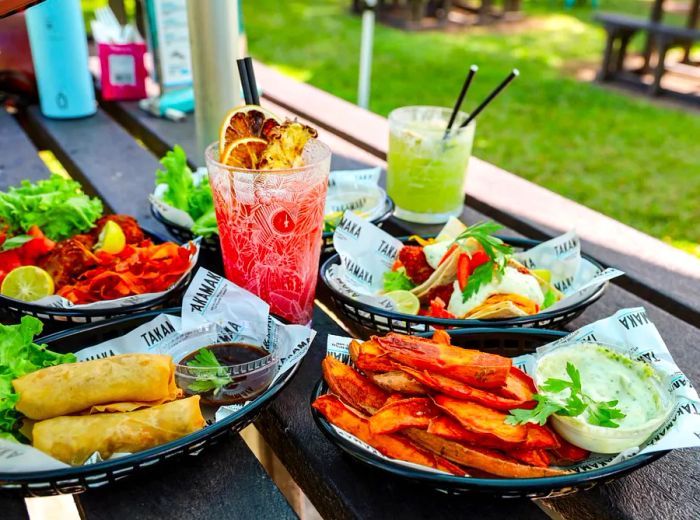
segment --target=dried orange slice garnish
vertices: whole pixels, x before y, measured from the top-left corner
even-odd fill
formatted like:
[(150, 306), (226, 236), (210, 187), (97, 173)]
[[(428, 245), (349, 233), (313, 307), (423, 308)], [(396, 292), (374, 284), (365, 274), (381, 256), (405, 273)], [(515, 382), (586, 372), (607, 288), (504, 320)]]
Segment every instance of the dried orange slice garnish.
[(219, 144), (219, 152), (222, 157), (219, 159), (223, 162), (223, 155), (225, 150), (235, 141), (245, 138), (253, 137), (267, 139), (271, 131), (276, 127), (282, 124), (282, 120), (272, 113), (265, 109), (257, 105), (244, 105), (228, 112), (222, 122), (220, 127)]
[(316, 130), (298, 122), (287, 121), (276, 127), (271, 129), (268, 135), (268, 143), (258, 167), (265, 170), (280, 169), (302, 166), (303, 164), (302, 154), (304, 147), (309, 139), (317, 137), (318, 134)]
[(236, 140), (229, 144), (221, 155), (220, 162), (229, 166), (244, 169), (257, 169), (259, 165), (262, 155), (268, 144), (264, 139), (253, 137), (249, 137)]

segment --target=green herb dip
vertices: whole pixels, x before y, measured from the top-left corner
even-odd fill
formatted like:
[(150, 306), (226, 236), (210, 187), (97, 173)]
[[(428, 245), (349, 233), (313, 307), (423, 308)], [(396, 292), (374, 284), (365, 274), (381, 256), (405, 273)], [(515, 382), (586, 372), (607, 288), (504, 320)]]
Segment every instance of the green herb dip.
[[(539, 361), (536, 372), (536, 380), (541, 383), (549, 378), (569, 379), (566, 370), (567, 361), (573, 363), (580, 373), (582, 391), (592, 399), (599, 402), (619, 401), (615, 407), (625, 414), (624, 418), (616, 420), (620, 424), (620, 429), (637, 427), (665, 414), (665, 407), (658, 388), (658, 378), (651, 366), (643, 362), (637, 361), (601, 345), (592, 343), (583, 343), (573, 348), (561, 348), (545, 355)], [(568, 389), (552, 396), (566, 398), (570, 394)], [(582, 414), (581, 419), (587, 419), (588, 410)]]

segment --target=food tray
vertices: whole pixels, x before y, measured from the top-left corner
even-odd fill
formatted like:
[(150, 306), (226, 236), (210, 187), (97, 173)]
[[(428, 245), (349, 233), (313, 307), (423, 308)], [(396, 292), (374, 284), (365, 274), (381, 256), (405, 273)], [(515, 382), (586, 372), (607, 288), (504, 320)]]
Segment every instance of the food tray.
[[(0, 473), (0, 490), (26, 496), (45, 496), (61, 494), (78, 493), (112, 483), (169, 460), (176, 460), (186, 456), (197, 456), (202, 449), (222, 440), (232, 432), (238, 432), (252, 422), (258, 415), (292, 379), (299, 365), (273, 383), (271, 387), (254, 400), (252, 404), (205, 428), (182, 438), (145, 451), (94, 464), (57, 470), (20, 473)], [(122, 335), (162, 313), (180, 314), (180, 308), (171, 308), (166, 310), (145, 312), (138, 315), (125, 317), (98, 324), (90, 324), (42, 337), (36, 343), (47, 343), (49, 349), (60, 352), (76, 351), (86, 346), (103, 342)]]
[[(161, 223), (181, 244), (195, 239), (199, 235), (194, 235), (191, 230), (183, 226), (171, 222), (165, 219), (154, 204), (150, 203), (151, 213), (155, 219)], [(218, 234), (214, 234), (207, 237), (202, 237), (200, 244), (200, 250), (221, 255), (221, 248)]]
[[(387, 195), (385, 201), (385, 205), (384, 212), (379, 216), (371, 221), (375, 225), (381, 228), (386, 221), (390, 218), (393, 213), (395, 208), (395, 204), (392, 198)], [(334, 253), (333, 238), (334, 232), (324, 232), (322, 236), (323, 240), (322, 255), (328, 255)]]
[[(0, 315), (12, 321), (18, 321), (22, 315), (31, 315), (57, 326), (61, 326), (90, 323), (162, 308), (172, 304), (187, 286), (192, 276), (192, 270), (177, 283), (165, 294), (160, 297), (144, 302), (120, 307), (96, 309), (65, 309), (43, 306), (10, 298), (0, 295)], [(168, 241), (160, 235), (144, 229), (144, 235), (153, 240), (156, 244)], [(182, 243), (188, 242), (185, 239)]]
[[(475, 319), (449, 319), (405, 314), (383, 309), (375, 306), (357, 301), (339, 292), (330, 285), (328, 278), (328, 270), (333, 265), (340, 264), (340, 256), (336, 253), (322, 264), (320, 274), (324, 283), (329, 290), (331, 298), (337, 309), (360, 327), (362, 332), (384, 332), (393, 331), (409, 334), (416, 334), (430, 331), (436, 326), (444, 328), (481, 327), (521, 327), (560, 328), (577, 317), (590, 305), (601, 297), (607, 284), (602, 285), (585, 299), (569, 306), (549, 312), (541, 312), (535, 315), (511, 318), (483, 320)], [(528, 249), (540, 244), (540, 241), (516, 237), (498, 236), (516, 249)], [(588, 255), (581, 253), (581, 257), (599, 268), (604, 269), (600, 263)], [(415, 244), (407, 237), (398, 238), (405, 244)]]
[[(452, 495), (478, 493), (507, 498), (551, 498), (589, 489), (598, 484), (608, 482), (621, 477), (658, 459), (669, 452), (659, 452), (635, 456), (623, 462), (606, 467), (573, 474), (553, 477), (519, 479), (494, 477), (490, 478), (463, 477), (410, 468), (375, 456), (363, 450), (338, 434), (332, 425), (318, 412), (312, 408), (312, 414), (315, 422), (325, 436), (346, 454), (376, 469)], [(534, 351), (537, 347), (565, 336), (567, 332), (529, 328), (517, 328), (503, 329), (483, 327), (449, 331), (454, 345), (495, 353), (511, 357)], [(311, 402), (329, 390), (322, 378), (315, 386), (311, 396)], [(432, 333), (422, 333), (421, 336), (430, 337)]]

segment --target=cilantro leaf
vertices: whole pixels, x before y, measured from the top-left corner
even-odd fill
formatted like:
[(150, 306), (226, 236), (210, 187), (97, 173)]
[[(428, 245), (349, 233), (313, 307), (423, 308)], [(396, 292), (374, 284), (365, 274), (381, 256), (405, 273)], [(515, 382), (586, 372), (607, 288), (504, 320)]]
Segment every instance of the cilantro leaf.
[(583, 392), (580, 377), (580, 373), (573, 363), (568, 362), (565, 370), (571, 380), (549, 378), (539, 386), (542, 391), (558, 394), (569, 389), (569, 395), (561, 403), (546, 395), (540, 394), (534, 394), (532, 398), (539, 403), (533, 410), (517, 409), (510, 410), (510, 415), (506, 417), (505, 422), (512, 425), (533, 422), (543, 425), (551, 414), (573, 417), (578, 416), (588, 410), (587, 423), (603, 427), (616, 428), (620, 425), (613, 420), (625, 418), (625, 414), (615, 407), (619, 401), (597, 402)]
[(195, 377), (195, 381), (188, 385), (189, 390), (195, 392), (204, 392), (213, 391), (214, 395), (220, 393), (226, 385), (230, 384), (233, 380), (228, 373), (220, 364), (211, 350), (205, 349), (200, 349), (193, 359), (187, 362), (187, 366), (191, 368), (191, 371)]
[(613, 407), (619, 402), (615, 400), (603, 403), (591, 403), (589, 406), (589, 414), (588, 423), (604, 427), (615, 428), (619, 427), (619, 423), (614, 422), (614, 419), (623, 419), (626, 415), (616, 408)]
[(563, 408), (560, 404), (541, 394), (536, 394), (532, 396), (537, 402), (536, 407), (530, 410), (526, 409), (516, 409), (510, 410), (510, 415), (505, 418), (505, 424), (515, 425), (531, 422), (541, 425), (545, 424), (550, 415), (561, 412)]
[(486, 221), (482, 221), (467, 228), (455, 238), (454, 243), (470, 238), (475, 239), (481, 245), (488, 256), (493, 260), (503, 256), (512, 254), (512, 247), (508, 246), (499, 238), (492, 236), (492, 234), (502, 229), (501, 225), (494, 222)]
[(575, 392), (579, 393), (582, 391), (581, 387), (580, 374), (573, 363), (567, 361), (566, 370), (567, 374), (570, 377), (572, 384), (571, 383), (572, 393)]
[(560, 379), (553, 378), (549, 378), (539, 387), (546, 392), (558, 393), (568, 388), (571, 388), (572, 382)]
[(383, 286), (384, 292), (390, 292), (400, 290), (410, 290), (417, 286), (407, 275), (404, 266), (395, 271), (388, 271), (383, 274)]
[(466, 285), (462, 293), (463, 301), (465, 302), (483, 286), (491, 282), (496, 273), (494, 268), (495, 264), (491, 259), (483, 264), (479, 265), (469, 277)]

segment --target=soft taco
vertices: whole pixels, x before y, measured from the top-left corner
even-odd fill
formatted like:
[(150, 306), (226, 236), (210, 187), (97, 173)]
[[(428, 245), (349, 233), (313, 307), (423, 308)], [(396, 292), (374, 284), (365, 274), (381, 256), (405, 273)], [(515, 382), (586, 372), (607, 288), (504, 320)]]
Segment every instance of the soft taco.
[(493, 222), (484, 222), (468, 227), (455, 219), (451, 219), (435, 239), (425, 240), (414, 236), (419, 245), (405, 245), (400, 251), (391, 271), (385, 274), (385, 292), (408, 290), (418, 298), (421, 304), (419, 314), (443, 318), (497, 319), (533, 315), (547, 308), (563, 298), (563, 294), (550, 283), (551, 274), (545, 270), (531, 270), (514, 258), (512, 248), (492, 234), (502, 228)]

